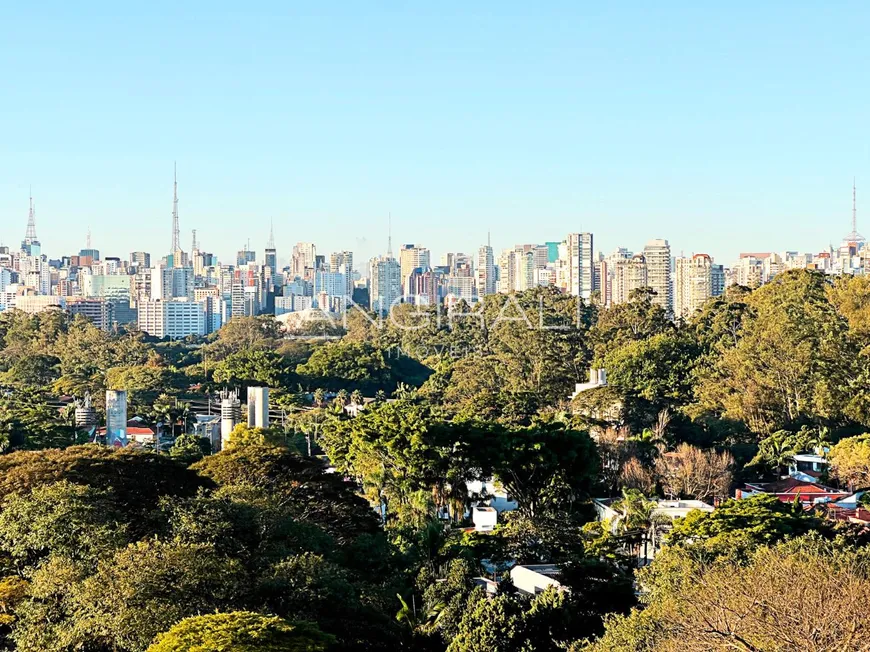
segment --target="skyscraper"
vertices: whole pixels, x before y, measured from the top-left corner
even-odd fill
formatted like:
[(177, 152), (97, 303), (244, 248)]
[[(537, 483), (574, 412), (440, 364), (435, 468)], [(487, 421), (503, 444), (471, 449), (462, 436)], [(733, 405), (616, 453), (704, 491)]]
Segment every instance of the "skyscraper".
[(401, 277), (401, 266), (390, 254), (372, 259), (370, 263), (370, 306), (373, 311), (383, 315), (387, 314), (393, 305), (399, 301), (402, 295)]
[(264, 253), (264, 267), (269, 270), (269, 272), (272, 284), (276, 283), (278, 273), (277, 264), (277, 258), (275, 246), (274, 233), (273, 225), (270, 223), (270, 232), (268, 241)]
[(593, 235), (589, 233), (572, 233), (566, 237), (564, 250), (567, 259), (562, 262), (565, 270), (566, 286), (565, 290), (569, 295), (582, 297), (585, 301), (589, 301), (593, 288)]
[(291, 276), (313, 281), (313, 277), (316, 263), (316, 246), (312, 243), (299, 242), (293, 247), (290, 268)]
[(236, 261), (237, 266), (243, 266), (252, 263), (256, 262), (256, 255), (255, 251), (250, 250), (249, 245), (246, 243), (242, 250), (238, 250)]
[(675, 259), (674, 274), (675, 285), (674, 298), (674, 317), (688, 319), (712, 296), (713, 266), (711, 257), (706, 254), (696, 254), (691, 257), (679, 257)]
[(626, 303), (630, 298), (633, 291), (648, 286), (647, 267), (644, 256), (638, 253), (630, 258), (613, 257), (613, 282), (611, 290), (612, 304)]
[(488, 242), (486, 245), (481, 246), (478, 250), (476, 277), (477, 292), (479, 297), (483, 297), (492, 294), (496, 293), (496, 285), (495, 262), (492, 248)]
[(416, 269), (420, 269), (425, 270), (431, 267), (431, 257), (429, 249), (415, 244), (404, 244), (399, 251), (399, 259), (401, 278), (401, 282), (403, 295), (408, 294), (407, 280), (409, 275)]
[(346, 286), (344, 292), (348, 301), (352, 298), (354, 285), (353, 274), (353, 252), (345, 250), (340, 252), (333, 252), (330, 256), (329, 271), (335, 273), (343, 274), (345, 279)]
[(646, 261), (647, 284), (655, 293), (653, 303), (665, 309), (668, 314), (673, 314), (673, 294), (671, 253), (668, 241), (664, 239), (653, 239), (648, 242), (644, 249), (644, 257)]

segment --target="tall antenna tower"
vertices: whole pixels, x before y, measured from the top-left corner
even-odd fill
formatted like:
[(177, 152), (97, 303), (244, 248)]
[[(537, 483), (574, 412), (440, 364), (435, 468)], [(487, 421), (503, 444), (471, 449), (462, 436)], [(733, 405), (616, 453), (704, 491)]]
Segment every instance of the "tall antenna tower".
[(856, 248), (861, 248), (865, 242), (865, 238), (857, 231), (857, 214), (856, 191), (856, 185), (855, 178), (853, 177), (852, 210), (852, 231), (844, 238), (844, 244), (852, 244), (856, 245)]
[(35, 222), (35, 212), (32, 194), (32, 190), (31, 188), (29, 200), (29, 208), (28, 221), (26, 230), (25, 241), (24, 239), (25, 244), (29, 245), (37, 241)]
[(173, 190), (172, 229), (172, 244), (171, 253), (173, 253), (180, 250), (180, 235), (178, 211), (177, 180), (177, 166), (174, 161), (174, 183)]
[(391, 258), (393, 257), (392, 248), (391, 225), (391, 211), (388, 215), (388, 238), (387, 257)]
[(275, 250), (275, 244), (273, 224), (273, 221), (270, 217), (270, 231), (269, 238), (267, 244), (265, 248)]

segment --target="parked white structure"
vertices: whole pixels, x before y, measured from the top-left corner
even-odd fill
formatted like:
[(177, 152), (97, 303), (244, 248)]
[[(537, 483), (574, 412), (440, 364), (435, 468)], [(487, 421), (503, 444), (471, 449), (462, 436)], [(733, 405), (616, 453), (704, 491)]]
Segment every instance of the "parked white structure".
[(268, 399), (269, 391), (268, 387), (249, 387), (247, 391), (248, 427), (268, 428), (269, 424), (269, 415), (268, 411), (269, 407)]
[(516, 565), (510, 571), (511, 580), (515, 588), (525, 594), (534, 596), (551, 587), (561, 590), (566, 590), (557, 579), (561, 568), (555, 564), (536, 564), (534, 565)]

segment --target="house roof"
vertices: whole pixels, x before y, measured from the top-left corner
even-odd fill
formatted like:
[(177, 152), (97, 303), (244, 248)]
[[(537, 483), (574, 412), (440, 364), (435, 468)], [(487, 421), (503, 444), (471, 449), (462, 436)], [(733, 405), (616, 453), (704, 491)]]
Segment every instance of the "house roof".
[(791, 477), (768, 483), (747, 483), (747, 487), (753, 488), (767, 493), (780, 494), (818, 494), (823, 495), (844, 493), (816, 482), (811, 482)]
[[(147, 427), (127, 427), (126, 430), (126, 434), (128, 437), (137, 435), (144, 436), (154, 436), (155, 432), (153, 428)], [(101, 435), (106, 435), (106, 428), (102, 427), (97, 430), (97, 433)]]

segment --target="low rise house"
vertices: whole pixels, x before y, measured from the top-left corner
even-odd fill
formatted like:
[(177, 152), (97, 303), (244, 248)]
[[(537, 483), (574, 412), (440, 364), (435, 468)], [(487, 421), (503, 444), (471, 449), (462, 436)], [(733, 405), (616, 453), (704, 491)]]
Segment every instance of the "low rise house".
[(775, 496), (783, 502), (792, 502), (796, 500), (806, 507), (810, 507), (819, 504), (837, 501), (847, 497), (849, 493), (826, 486), (818, 482), (810, 481), (792, 477), (788, 477), (774, 482), (763, 483), (759, 482), (753, 483), (746, 483), (744, 488), (736, 490), (735, 497), (739, 499), (761, 494), (770, 494)]
[(798, 453), (794, 455), (789, 466), (789, 476), (802, 480), (813, 482), (819, 479), (828, 468), (830, 464), (826, 457), (827, 449), (819, 447), (815, 451)]
[[(714, 507), (702, 501), (696, 500), (670, 500), (660, 499), (656, 501), (658, 506), (652, 513), (652, 517), (663, 516), (672, 519), (684, 517), (691, 511), (698, 510), (712, 512)], [(613, 504), (621, 498), (605, 498), (593, 499), (593, 505), (596, 511), (599, 521), (610, 520), (613, 530), (615, 533), (621, 515), (613, 508)]]

